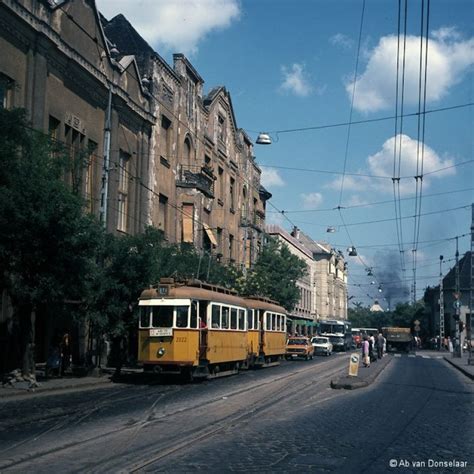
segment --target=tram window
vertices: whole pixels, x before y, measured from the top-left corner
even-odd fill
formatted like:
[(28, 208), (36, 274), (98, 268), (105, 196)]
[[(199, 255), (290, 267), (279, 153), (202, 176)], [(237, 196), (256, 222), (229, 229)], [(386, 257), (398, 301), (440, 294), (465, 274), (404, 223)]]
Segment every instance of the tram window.
[(247, 329), (253, 329), (253, 310), (249, 309), (247, 311)]
[(220, 328), (220, 310), (221, 310), (220, 306), (216, 305), (212, 305), (212, 328)]
[(272, 312), (272, 330), (276, 330), (277, 326), (276, 325), (276, 314), (273, 314)]
[(271, 328), (271, 316), (268, 312), (265, 316), (265, 330), (270, 330)]
[(239, 310), (239, 320), (238, 329), (243, 330), (245, 330), (245, 310)]
[(230, 328), (233, 329), (237, 329), (237, 309), (235, 308), (231, 308), (231, 321)]
[(187, 306), (177, 306), (176, 309), (176, 327), (180, 328), (184, 328), (188, 327), (188, 317), (189, 307)]
[(154, 306), (152, 310), (152, 327), (173, 327), (173, 306)]
[(254, 321), (253, 328), (258, 330), (260, 329), (259, 320), (259, 312), (260, 311), (256, 310), (254, 312)]
[(281, 316), (277, 314), (276, 317), (276, 325), (275, 330), (280, 331), (281, 327)]
[(229, 329), (229, 307), (222, 306), (222, 319), (221, 328), (224, 329)]
[(190, 327), (193, 328), (197, 328), (197, 318), (198, 310), (197, 305), (198, 305), (197, 301), (192, 301), (191, 304), (191, 310)]
[(143, 328), (149, 328), (150, 326), (150, 307), (141, 307), (140, 310), (140, 327)]

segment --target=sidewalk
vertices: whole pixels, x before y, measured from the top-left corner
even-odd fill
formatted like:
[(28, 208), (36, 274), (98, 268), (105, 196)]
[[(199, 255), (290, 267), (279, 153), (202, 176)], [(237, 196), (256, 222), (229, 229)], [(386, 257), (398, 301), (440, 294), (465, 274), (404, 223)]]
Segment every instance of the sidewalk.
[(473, 360), (472, 365), (468, 365), (468, 358), (469, 354), (467, 352), (463, 352), (461, 358), (456, 358), (451, 355), (453, 354), (448, 353), (444, 354), (444, 359), (450, 364), (466, 376), (472, 380), (474, 380), (474, 352), (472, 355)]
[[(13, 398), (28, 395), (46, 393), (62, 390), (77, 390), (88, 389), (101, 386), (105, 387), (113, 385), (112, 377), (115, 371), (115, 368), (104, 368), (96, 375), (78, 376), (70, 375), (66, 375), (62, 377), (52, 377), (45, 379), (43, 370), (37, 370), (36, 378), (38, 385), (37, 387), (32, 387), (29, 381), (18, 381), (13, 383), (13, 385), (5, 384), (0, 385), (0, 399)], [(141, 369), (127, 368), (122, 368), (121, 374), (126, 377), (139, 374), (143, 372)]]
[[(357, 377), (346, 375), (341, 376), (332, 380), (331, 383), (331, 388), (336, 389), (354, 389), (366, 387), (375, 381), (378, 376), (392, 360), (394, 356), (386, 354), (383, 358), (371, 363), (369, 367), (364, 367), (362, 363), (360, 363)], [(349, 357), (347, 363), (347, 367), (345, 370), (346, 374), (348, 373), (349, 363)]]

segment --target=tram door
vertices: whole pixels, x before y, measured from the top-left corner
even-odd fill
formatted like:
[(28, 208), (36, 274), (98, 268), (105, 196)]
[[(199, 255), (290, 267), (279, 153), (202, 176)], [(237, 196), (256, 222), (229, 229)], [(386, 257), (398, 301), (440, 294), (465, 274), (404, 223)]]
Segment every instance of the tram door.
[(199, 301), (198, 305), (199, 323), (199, 359), (207, 359), (208, 336), (207, 315), (207, 311), (208, 301)]
[(260, 354), (264, 352), (264, 332), (265, 334), (264, 325), (264, 314), (265, 314), (263, 310), (255, 310), (258, 311), (258, 319), (260, 328), (259, 335), (259, 352)]

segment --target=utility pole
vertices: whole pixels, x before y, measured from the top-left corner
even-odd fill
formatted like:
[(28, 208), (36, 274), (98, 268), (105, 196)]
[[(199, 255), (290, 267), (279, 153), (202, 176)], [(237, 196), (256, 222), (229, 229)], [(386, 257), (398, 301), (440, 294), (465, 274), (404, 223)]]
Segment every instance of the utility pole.
[(440, 259), (440, 295), (439, 300), (440, 310), (439, 333), (440, 340), (439, 344), (441, 348), (445, 335), (445, 327), (444, 304), (444, 299), (443, 284), (442, 263), (444, 258), (441, 254)]
[(466, 337), (468, 342), (469, 353), (468, 360), (468, 364), (474, 364), (474, 358), (472, 352), (471, 342), (472, 332), (472, 325), (474, 320), (473, 316), (474, 310), (474, 249), (474, 202), (471, 206), (472, 208), (471, 231), (470, 263), (470, 288), (469, 311), (469, 321), (466, 321), (466, 325), (467, 331)]
[(459, 267), (459, 257), (458, 242), (458, 238), (456, 235), (456, 251), (455, 256), (456, 260), (455, 269), (455, 322), (455, 343), (453, 353), (453, 357), (461, 357), (462, 353), (461, 342), (460, 343), (461, 335), (459, 330), (460, 312), (460, 305), (461, 301), (460, 296), (460, 290)]

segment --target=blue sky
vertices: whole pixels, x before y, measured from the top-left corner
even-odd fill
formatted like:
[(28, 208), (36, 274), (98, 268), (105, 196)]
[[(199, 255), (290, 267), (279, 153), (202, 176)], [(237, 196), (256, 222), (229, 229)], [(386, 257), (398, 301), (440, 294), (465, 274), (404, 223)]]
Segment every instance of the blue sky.
[[(231, 94), (238, 125), (255, 139), (259, 131), (268, 131), (275, 142), (270, 146), (255, 146), (256, 157), (264, 172), (264, 183), (273, 195), (268, 211), (268, 222), (280, 224), (289, 231), (293, 224), (316, 240), (326, 240), (345, 252), (350, 245), (356, 246), (359, 258), (348, 257), (350, 277), (349, 294), (367, 305), (375, 298), (392, 295), (392, 304), (401, 297), (400, 287), (413, 285), (412, 255), (413, 242), (417, 241), (417, 298), (421, 297), (426, 286), (439, 281), (439, 256), (444, 255), (443, 272), (454, 266), (455, 236), (459, 236), (460, 255), (470, 249), (471, 204), (474, 200), (473, 125), (473, 107), (469, 106), (426, 114), (424, 124), (415, 116), (405, 117), (402, 124), (393, 119), (353, 125), (345, 126), (299, 131), (294, 130), (348, 122), (352, 112), (352, 122), (395, 116), (396, 107), (396, 77), (398, 0), (366, 0), (361, 30), (362, 0), (172, 0), (97, 0), (98, 7), (108, 19), (121, 12), (160, 54), (171, 63), (172, 53), (181, 52), (186, 54), (205, 81), (205, 91), (216, 85), (225, 85)], [(426, 82), (426, 111), (473, 103), (474, 25), (474, 3), (469, 0), (430, 0), (428, 62)], [(410, 0), (408, 5), (404, 97), (404, 114), (418, 112), (421, 11), (422, 2)], [(397, 226), (392, 178), (402, 176), (396, 190), (402, 199), (398, 208), (403, 216), (413, 216), (421, 210), (415, 231), (415, 218), (403, 218)], [(424, 174), (420, 207), (415, 207), (415, 175)], [(401, 255), (405, 255), (405, 272), (401, 271)], [(326, 233), (327, 226), (335, 226), (336, 232)], [(366, 276), (368, 266), (372, 268), (374, 277)], [(354, 88), (354, 76), (357, 57), (358, 69)]]

